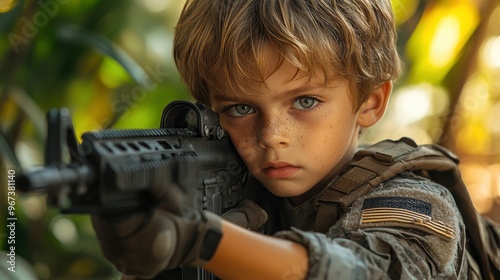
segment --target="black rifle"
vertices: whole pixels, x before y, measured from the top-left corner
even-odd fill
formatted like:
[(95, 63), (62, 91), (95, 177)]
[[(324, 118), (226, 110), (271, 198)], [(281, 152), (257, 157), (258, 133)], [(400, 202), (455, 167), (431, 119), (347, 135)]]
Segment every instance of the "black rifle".
[[(157, 201), (151, 195), (151, 189), (178, 187), (184, 195), (184, 203), (197, 209), (208, 210), (219, 215), (238, 204), (248, 172), (229, 139), (219, 125), (217, 114), (201, 104), (182, 101), (174, 101), (166, 106), (163, 112), (159, 129), (147, 129), (125, 130), (112, 129), (93, 132), (87, 132), (82, 135), (82, 142), (78, 144), (70, 116), (66, 109), (53, 109), (47, 113), (48, 133), (45, 149), (45, 166), (25, 170), (18, 178), (18, 188), (24, 192), (46, 192), (49, 205), (59, 208), (62, 213), (97, 213), (109, 215), (143, 210), (154, 206)], [(214, 276), (200, 268), (190, 268), (186, 267), (162, 273), (156, 279), (215, 279)]]

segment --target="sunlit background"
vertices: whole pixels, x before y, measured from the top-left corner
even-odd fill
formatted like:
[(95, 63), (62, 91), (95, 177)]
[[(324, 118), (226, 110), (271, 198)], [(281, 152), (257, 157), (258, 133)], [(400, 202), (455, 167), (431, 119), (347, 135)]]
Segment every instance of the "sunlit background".
[[(120, 1), (72, 0), (18, 1), (0, 0), (0, 178), (7, 178), (7, 170), (43, 164), (43, 146), (46, 135), (45, 112), (52, 107), (67, 107), (71, 112), (77, 134), (99, 128), (158, 128), (162, 109), (169, 101), (190, 98), (180, 80), (172, 60), (172, 31), (183, 4), (181, 0), (135, 0)], [(393, 0), (399, 31), (399, 50), (405, 64), (405, 73), (396, 84), (388, 111), (380, 123), (366, 132), (362, 139), (365, 144), (388, 138), (411, 137), (421, 143), (439, 143), (460, 155), (462, 173), (478, 210), (500, 222), (500, 7), (496, 1), (478, 0), (434, 1)], [(118, 279), (118, 274), (100, 254), (88, 215), (61, 215), (47, 206), (43, 196), (23, 196), (17, 195), (16, 255), (19, 261), (17, 279)], [(5, 270), (5, 254), (1, 252), (0, 279), (14, 276)], [(6, 222), (8, 201), (0, 199), (0, 219)], [(7, 251), (6, 226), (0, 228), (1, 250)], [(6, 197), (6, 179), (0, 179), (1, 197)], [(31, 270), (35, 278), (28, 278)], [(28, 261), (22, 264), (21, 257)]]

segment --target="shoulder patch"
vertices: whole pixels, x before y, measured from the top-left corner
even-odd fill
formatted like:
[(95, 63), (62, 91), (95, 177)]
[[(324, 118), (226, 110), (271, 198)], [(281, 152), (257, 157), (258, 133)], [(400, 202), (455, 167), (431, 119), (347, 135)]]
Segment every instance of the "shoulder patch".
[(454, 239), (454, 232), (452, 227), (445, 224), (441, 221), (432, 220), (432, 205), (427, 202), (413, 198), (405, 197), (372, 197), (364, 200), (361, 213), (360, 227), (365, 228), (385, 226), (392, 226), (412, 228), (424, 231), (431, 234), (436, 234), (441, 237), (447, 239)]
[[(372, 192), (358, 198), (346, 212), (345, 218), (342, 222), (343, 229), (346, 233), (361, 231), (367, 236), (385, 240), (389, 242), (398, 242), (409, 237), (420, 244), (428, 254), (430, 259), (435, 259), (438, 269), (446, 269), (457, 257), (457, 245), (465, 243), (463, 223), (453, 200), (445, 188), (430, 181), (411, 178), (399, 178), (391, 180), (376, 188)], [(394, 246), (409, 246), (405, 240), (404, 244), (394, 244)], [(387, 238), (388, 235), (395, 238)]]
[(422, 214), (424, 215), (431, 216), (432, 210), (432, 206), (430, 203), (420, 200), (408, 197), (375, 197), (366, 199), (363, 203), (363, 209), (382, 208), (395, 208), (404, 209)]

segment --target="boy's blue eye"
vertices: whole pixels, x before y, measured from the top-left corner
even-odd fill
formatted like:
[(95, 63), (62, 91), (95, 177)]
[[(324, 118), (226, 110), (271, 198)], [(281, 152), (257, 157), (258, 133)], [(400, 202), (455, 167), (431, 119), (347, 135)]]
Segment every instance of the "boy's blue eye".
[(311, 97), (301, 97), (297, 99), (296, 99), (293, 104), (293, 107), (299, 109), (309, 109), (317, 105), (320, 102), (316, 99)]
[(238, 104), (232, 106), (227, 109), (227, 113), (232, 116), (243, 116), (254, 112), (254, 110), (251, 106), (244, 104)]

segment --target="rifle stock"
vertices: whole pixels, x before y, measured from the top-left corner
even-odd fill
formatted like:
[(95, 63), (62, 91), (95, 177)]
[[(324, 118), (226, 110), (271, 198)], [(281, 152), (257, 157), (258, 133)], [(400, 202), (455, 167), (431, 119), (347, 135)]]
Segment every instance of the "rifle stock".
[[(184, 198), (183, 203), (195, 208), (210, 211), (220, 215), (237, 204), (247, 177), (247, 170), (234, 148), (229, 138), (220, 127), (215, 113), (201, 104), (175, 100), (164, 108), (159, 129), (118, 130), (114, 129), (83, 133), (81, 144), (77, 143), (71, 119), (66, 109), (53, 109), (47, 114), (48, 134), (45, 151), (45, 166), (25, 170), (18, 178), (19, 189), (24, 192), (46, 192), (49, 205), (56, 207), (63, 213), (82, 213), (111, 215), (143, 210), (160, 202), (150, 193), (169, 193), (170, 188), (179, 188)], [(164, 279), (167, 275), (173, 279), (213, 279), (213, 276), (200, 268), (182, 268), (159, 275), (157, 279)], [(70, 162), (64, 163), (64, 158), (68, 158)]]

